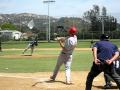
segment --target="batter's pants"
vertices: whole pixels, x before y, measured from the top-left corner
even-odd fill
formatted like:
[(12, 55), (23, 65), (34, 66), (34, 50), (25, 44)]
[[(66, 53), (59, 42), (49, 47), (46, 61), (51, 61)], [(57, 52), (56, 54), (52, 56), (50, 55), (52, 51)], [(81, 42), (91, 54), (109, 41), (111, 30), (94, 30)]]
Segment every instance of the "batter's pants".
[(71, 67), (72, 59), (72, 55), (64, 54), (61, 53), (58, 58), (56, 66), (53, 73), (53, 78), (57, 78), (56, 77), (61, 66), (63, 63), (65, 66), (65, 68), (66, 80), (67, 81), (69, 82), (71, 78), (71, 73), (70, 75), (71, 71)]

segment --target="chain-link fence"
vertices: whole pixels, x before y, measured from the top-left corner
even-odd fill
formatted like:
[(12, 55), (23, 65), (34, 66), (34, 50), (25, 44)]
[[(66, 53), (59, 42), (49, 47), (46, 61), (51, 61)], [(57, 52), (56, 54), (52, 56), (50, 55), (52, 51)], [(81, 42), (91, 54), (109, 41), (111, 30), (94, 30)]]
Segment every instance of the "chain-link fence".
[[(78, 32), (77, 37), (78, 35), (78, 39), (84, 39), (82, 40), (87, 39), (99, 39), (99, 38), (102, 33), (100, 32)], [(111, 39), (120, 39), (120, 31), (115, 31), (113, 32), (105, 32), (105, 34), (109, 35)]]
[[(81, 40), (88, 39), (99, 39), (99, 38), (102, 33), (102, 32), (80, 32), (78, 31), (77, 35), (78, 39), (83, 39)], [(52, 28), (51, 27), (50, 36), (50, 40), (55, 40), (56, 37), (63, 37), (68, 35), (67, 30), (63, 29), (59, 29), (61, 28), (57, 29), (56, 27)], [(38, 40), (42, 41), (40, 40), (46, 40), (47, 42), (48, 38), (48, 30), (46, 27), (45, 29), (41, 29), (43, 30), (39, 29), (39, 32), (37, 33), (36, 34), (38, 38)], [(112, 31), (114, 32), (107, 31), (109, 32), (104, 32), (105, 34), (109, 35), (111, 39), (120, 39), (120, 31)], [(6, 34), (1, 36), (1, 41), (6, 41), (13, 40), (15, 39), (11, 39), (10, 35), (7, 36)], [(21, 38), (20, 40), (22, 40)]]

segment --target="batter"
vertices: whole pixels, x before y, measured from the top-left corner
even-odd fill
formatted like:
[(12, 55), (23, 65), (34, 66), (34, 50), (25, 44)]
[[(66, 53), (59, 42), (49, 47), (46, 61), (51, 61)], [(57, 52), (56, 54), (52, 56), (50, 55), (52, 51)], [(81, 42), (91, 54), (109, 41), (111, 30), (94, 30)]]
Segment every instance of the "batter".
[(59, 42), (62, 49), (62, 50), (58, 58), (55, 69), (54, 70), (53, 75), (49, 78), (54, 81), (62, 64), (64, 63), (65, 67), (66, 82), (67, 85), (73, 84), (71, 82), (71, 74), (70, 76), (71, 72), (71, 68), (72, 58), (72, 54), (77, 44), (77, 35), (76, 37), (77, 29), (75, 27), (71, 27), (68, 31), (69, 36), (68, 36), (65, 38), (58, 39), (58, 43)]

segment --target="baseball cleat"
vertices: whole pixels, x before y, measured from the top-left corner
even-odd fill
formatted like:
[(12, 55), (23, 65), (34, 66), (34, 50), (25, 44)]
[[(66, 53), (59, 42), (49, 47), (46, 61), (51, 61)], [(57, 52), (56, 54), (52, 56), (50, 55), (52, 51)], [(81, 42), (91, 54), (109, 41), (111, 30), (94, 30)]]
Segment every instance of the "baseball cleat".
[(64, 84), (69, 85), (73, 85), (73, 83), (69, 82), (70, 83), (67, 82)]
[(109, 84), (104, 85), (104, 87), (102, 88), (106, 89), (110, 89), (112, 87), (111, 83)]
[(67, 82), (64, 84), (68, 85), (72, 85), (73, 83), (69, 81), (65, 81)]
[(55, 81), (55, 78), (52, 76), (50, 76), (50, 79), (53, 81)]

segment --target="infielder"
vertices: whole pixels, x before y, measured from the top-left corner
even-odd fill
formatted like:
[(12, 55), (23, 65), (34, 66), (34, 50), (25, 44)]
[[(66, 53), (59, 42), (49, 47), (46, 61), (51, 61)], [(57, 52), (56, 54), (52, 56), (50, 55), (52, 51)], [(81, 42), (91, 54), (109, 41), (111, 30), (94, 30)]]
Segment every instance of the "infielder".
[(108, 74), (108, 75), (112, 77), (112, 78), (116, 83), (118, 88), (120, 89), (120, 76), (115, 72), (115, 68), (112, 67), (114, 67), (113, 62), (114, 61), (118, 58), (119, 54), (119, 51), (116, 45), (112, 44), (108, 39), (109, 39), (109, 36), (104, 34), (102, 34), (100, 38), (100, 41), (96, 42), (93, 47), (93, 55), (94, 59), (93, 64), (89, 73), (88, 74), (86, 82), (86, 86), (85, 90), (91, 90), (92, 86), (92, 83), (95, 77), (101, 73), (103, 70), (103, 72)]
[(62, 64), (64, 63), (65, 67), (66, 81), (66, 83), (67, 85), (72, 84), (71, 81), (71, 68), (72, 58), (72, 54), (77, 44), (77, 35), (76, 37), (77, 29), (74, 27), (72, 27), (68, 30), (69, 36), (64, 39), (62, 38), (58, 40), (59, 43), (62, 49), (62, 50), (58, 58), (55, 69), (54, 70), (53, 75), (49, 78), (54, 81), (55, 80), (59, 70)]
[(34, 47), (38, 45), (38, 42), (36, 37), (33, 41), (31, 41), (22, 53), (24, 54), (30, 47), (31, 51), (31, 56), (33, 54), (34, 48)]

